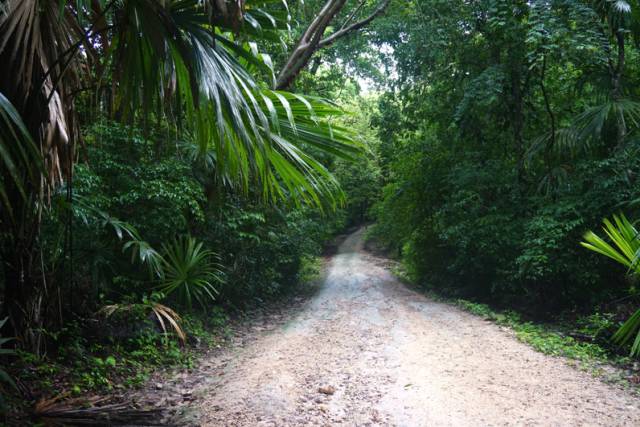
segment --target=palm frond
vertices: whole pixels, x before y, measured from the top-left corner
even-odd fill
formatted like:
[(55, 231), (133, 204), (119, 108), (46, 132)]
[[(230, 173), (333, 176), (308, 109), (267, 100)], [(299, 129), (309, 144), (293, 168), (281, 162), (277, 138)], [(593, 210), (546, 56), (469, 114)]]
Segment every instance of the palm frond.
[(143, 240), (136, 228), (132, 225), (124, 221), (118, 219), (101, 210), (87, 202), (82, 196), (74, 193), (73, 200), (73, 204), (69, 206), (72, 210), (75, 217), (79, 218), (84, 224), (88, 225), (95, 224), (99, 229), (111, 228), (119, 240), (124, 241), (122, 248), (122, 252), (131, 251), (131, 262), (133, 263), (137, 261), (148, 267), (151, 274), (159, 276), (161, 267), (161, 257), (157, 251), (147, 242)]
[(22, 119), (12, 104), (4, 95), (0, 92), (0, 163), (3, 171), (0, 181), (0, 204), (9, 214), (10, 218), (14, 218), (11, 192), (17, 192), (24, 202), (27, 198), (28, 187), (37, 188), (40, 183), (40, 178), (44, 172), (40, 153)]
[[(165, 10), (151, 0), (129, 0), (128, 5), (126, 30), (120, 34), (119, 53), (116, 58), (124, 82), (119, 92), (121, 109), (130, 114), (137, 111), (151, 112), (163, 107), (166, 101), (156, 96), (155, 87), (171, 87), (176, 99), (184, 104), (186, 122), (190, 124), (192, 138), (203, 158), (215, 159), (215, 172), (219, 180), (246, 191), (251, 183), (257, 183), (266, 200), (274, 200), (280, 197), (299, 197), (302, 201), (319, 205), (327, 202), (335, 206), (340, 199), (340, 192), (333, 178), (324, 185), (316, 184), (329, 175), (311, 156), (299, 154), (311, 146), (334, 155), (349, 157), (357, 155), (360, 149), (344, 129), (333, 129), (329, 122), (331, 116), (341, 114), (341, 110), (318, 99), (305, 98), (298, 95), (268, 90), (254, 81), (247, 69), (259, 69), (274, 77), (270, 58), (259, 52), (254, 43), (237, 44), (231, 34), (208, 31), (206, 10), (197, 8), (195, 0), (171, 3)], [(151, 3), (155, 4), (156, 14), (147, 13)]]
[(578, 140), (588, 141), (596, 138), (600, 138), (607, 121), (619, 117), (623, 117), (630, 128), (637, 128), (640, 123), (640, 103), (629, 99), (609, 99), (601, 104), (589, 108), (575, 118), (573, 126)]
[(613, 336), (613, 340), (622, 345), (626, 344), (633, 339), (633, 343), (631, 347), (630, 353), (632, 356), (636, 355), (640, 355), (640, 308), (628, 319), (623, 324), (616, 332)]
[(160, 284), (157, 289), (167, 296), (175, 296), (184, 305), (191, 308), (194, 301), (199, 303), (203, 308), (207, 308), (207, 303), (214, 301), (218, 292), (215, 285), (222, 282), (222, 267), (214, 261), (217, 257), (215, 253), (204, 248), (202, 243), (189, 236), (185, 236), (175, 239), (171, 244), (164, 244), (161, 262), (162, 266)]
[(603, 220), (603, 231), (613, 244), (610, 244), (594, 233), (590, 231), (585, 234), (584, 241), (580, 243), (584, 247), (608, 257), (624, 265), (636, 273), (640, 273), (640, 266), (638, 263), (638, 257), (640, 254), (640, 240), (636, 229), (624, 215), (613, 215), (613, 223), (608, 219)]
[(186, 334), (181, 325), (182, 319), (174, 310), (165, 305), (155, 302), (146, 300), (146, 297), (141, 304), (113, 304), (107, 305), (98, 310), (97, 314), (105, 318), (109, 318), (118, 312), (132, 312), (138, 309), (142, 309), (146, 312), (150, 311), (154, 316), (164, 335), (168, 335), (169, 329), (167, 323), (183, 344), (186, 340)]
[[(627, 267), (629, 271), (636, 275), (640, 274), (640, 241), (637, 230), (624, 215), (613, 215), (613, 222), (607, 219), (604, 220), (603, 230), (613, 245), (610, 244), (592, 232), (588, 232), (584, 237), (585, 241), (580, 243), (582, 246), (608, 257)], [(626, 344), (633, 339), (631, 350), (631, 355), (640, 355), (640, 310), (638, 310), (623, 324), (613, 336), (613, 340), (622, 345)]]
[(80, 84), (79, 75), (75, 72), (81, 69), (81, 56), (77, 55), (79, 48), (76, 42), (82, 30), (72, 12), (53, 1), (23, 0), (7, 0), (7, 14), (0, 14), (0, 61), (3, 65), (0, 69), (0, 89), (22, 116), (26, 127), (38, 145), (51, 183), (58, 183), (71, 172), (73, 146), (78, 137), (78, 129), (72, 114), (69, 92)]
[(0, 89), (11, 89), (8, 99), (22, 101), (17, 109), (25, 118), (30, 135), (39, 135), (38, 141), (53, 184), (70, 175), (78, 126), (71, 95), (86, 80), (103, 79), (102, 75), (95, 76), (97, 69), (113, 71), (109, 112), (128, 122), (158, 120), (163, 116), (176, 123), (199, 148), (200, 153), (215, 153), (215, 174), (219, 180), (246, 192), (255, 185), (268, 201), (288, 197), (299, 197), (298, 201), (320, 205), (336, 205), (341, 199), (339, 188), (323, 166), (308, 154), (309, 147), (334, 155), (353, 157), (361, 150), (345, 130), (330, 125), (332, 117), (342, 113), (339, 109), (325, 102), (288, 93), (271, 91), (252, 77), (251, 73), (263, 73), (273, 81), (273, 65), (270, 57), (259, 51), (258, 41), (271, 41), (286, 29), (289, 17), (286, 2), (274, 1), (227, 2), (229, 9), (223, 13), (211, 1), (189, 0), (147, 0), (99, 1), (96, 5), (86, 0), (46, 2), (46, 7), (39, 8), (37, 0), (8, 0), (8, 14), (0, 20), (0, 60), (9, 65), (0, 72)]
[(186, 341), (186, 334), (180, 324), (182, 320), (178, 313), (169, 307), (159, 303), (153, 302), (151, 305), (151, 309), (158, 321), (164, 333), (167, 334), (167, 328), (165, 325), (165, 321), (169, 324), (180, 340), (184, 344)]
[(620, 28), (627, 26), (633, 9), (630, 2), (626, 0), (594, 0), (593, 2), (594, 8), (601, 18), (609, 23), (611, 31), (615, 33)]

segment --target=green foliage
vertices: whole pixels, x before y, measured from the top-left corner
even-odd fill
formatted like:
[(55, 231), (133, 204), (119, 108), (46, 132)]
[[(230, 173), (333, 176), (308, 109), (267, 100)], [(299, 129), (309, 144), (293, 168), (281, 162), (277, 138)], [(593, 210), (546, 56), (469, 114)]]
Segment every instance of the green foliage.
[[(74, 184), (76, 193), (82, 196), (85, 203), (99, 208), (118, 218), (127, 219), (143, 236), (152, 235), (151, 245), (170, 240), (175, 236), (175, 230), (183, 230), (191, 223), (199, 224), (204, 221), (203, 204), (205, 200), (204, 190), (192, 171), (192, 165), (180, 157), (180, 153), (175, 146), (158, 152), (158, 142), (143, 136), (140, 130), (110, 122), (103, 122), (94, 125), (88, 129), (88, 163), (78, 165)], [(166, 133), (161, 132), (153, 136), (161, 141), (169, 137)], [(147, 212), (145, 216), (132, 215), (134, 210)]]
[[(322, 216), (311, 209), (292, 206), (269, 207), (252, 198), (224, 193), (223, 187), (211, 186), (206, 182), (207, 176), (195, 158), (181, 156), (184, 147), (180, 146), (155, 152), (156, 144), (136, 131), (108, 122), (92, 126), (88, 146), (89, 165), (79, 165), (75, 182), (76, 199), (73, 209), (77, 220), (75, 234), (76, 277), (90, 277), (95, 294), (107, 302), (120, 302), (122, 294), (130, 296), (133, 301), (138, 301), (154, 287), (188, 308), (190, 301), (210, 308), (217, 289), (223, 294), (217, 297), (220, 302), (242, 305), (279, 294), (296, 285), (302, 259), (319, 253), (322, 242), (343, 225), (342, 213), (332, 217)], [(61, 232), (63, 225), (53, 222), (47, 225), (52, 231)], [(225, 283), (221, 282), (220, 269), (225, 270)], [(61, 242), (59, 238), (50, 240), (52, 245)], [(193, 239), (176, 237), (181, 235), (191, 235)], [(164, 139), (164, 132), (155, 136)]]
[(214, 345), (227, 324), (229, 318), (219, 307), (207, 313), (185, 316), (180, 323), (185, 335), (190, 337), (191, 346), (185, 347), (179, 340), (168, 340), (158, 327), (158, 323), (149, 309), (151, 302), (119, 307), (101, 321), (100, 326), (104, 331), (99, 340), (92, 329), (78, 322), (68, 322), (63, 331), (55, 334), (52, 341), (60, 345), (59, 350), (45, 359), (20, 350), (18, 361), (12, 368), (22, 380), (34, 385), (35, 389), (44, 396), (70, 391), (75, 395), (100, 392), (113, 392), (116, 388), (144, 386), (154, 369), (174, 367), (193, 368), (202, 346)]
[(30, 187), (39, 184), (39, 176), (45, 169), (37, 147), (27, 129), (20, 115), (11, 102), (0, 92), (0, 160), (2, 167), (2, 179), (0, 183), (0, 201), (4, 209), (6, 209), (14, 225), (16, 220), (15, 206), (11, 202), (11, 192), (15, 191), (23, 201), (28, 200)]
[(190, 309), (195, 299), (204, 309), (215, 300), (215, 296), (218, 292), (215, 285), (222, 281), (221, 265), (215, 263), (216, 254), (212, 251), (203, 249), (203, 244), (190, 236), (183, 236), (168, 244), (163, 244), (163, 254), (161, 259), (160, 280), (159, 290), (166, 296), (177, 298), (179, 302)]
[[(456, 300), (457, 305), (466, 310), (476, 315), (513, 329), (518, 339), (542, 353), (554, 356), (561, 356), (589, 363), (610, 361), (611, 356), (607, 350), (598, 344), (576, 340), (565, 332), (554, 330), (548, 325), (524, 321), (514, 311), (496, 312), (487, 305), (464, 300)], [(591, 317), (584, 327), (593, 329), (593, 317)]]
[[(75, 123), (80, 111), (59, 94), (85, 90), (80, 80), (102, 85), (104, 81), (118, 81), (111, 96), (96, 104), (107, 112), (118, 111), (117, 117), (124, 123), (138, 119), (147, 126), (151, 120), (159, 118), (179, 128), (181, 136), (198, 146), (200, 154), (215, 152), (215, 164), (211, 171), (217, 180), (247, 192), (254, 184), (269, 201), (292, 199), (318, 206), (333, 205), (341, 198), (337, 183), (323, 165), (304, 151), (309, 146), (345, 158), (360, 152), (358, 146), (342, 128), (331, 124), (330, 118), (341, 111), (332, 104), (319, 99), (270, 89), (256, 77), (261, 73), (273, 74), (272, 62), (268, 54), (259, 52), (258, 42), (267, 43), (277, 40), (288, 24), (287, 2), (267, 6), (253, 1), (223, 19), (215, 19), (209, 4), (194, 0), (177, 1), (133, 0), (94, 3), (86, 15), (78, 13), (71, 1), (39, 8), (37, 1), (30, 0), (19, 5), (10, 2), (0, 18), (0, 53), (11, 73), (3, 75), (2, 92), (10, 92), (7, 98), (20, 101), (23, 115), (31, 108), (40, 112), (47, 109), (55, 89), (55, 119), (38, 118), (46, 127), (37, 142), (63, 151), (64, 145), (78, 139), (78, 129), (68, 123)], [(62, 181), (57, 164), (69, 171), (74, 161), (53, 151), (49, 168), (56, 182)], [(32, 44), (20, 42), (23, 33), (32, 35), (43, 48), (34, 50)], [(33, 16), (47, 28), (55, 26), (56, 30), (46, 31), (25, 23)], [(78, 43), (74, 28), (93, 28)], [(53, 71), (64, 56), (65, 70), (72, 64), (72, 73)], [(26, 64), (16, 58), (23, 57), (41, 58)], [(43, 74), (54, 82), (42, 88)], [(94, 30), (110, 22), (110, 32)], [(33, 100), (26, 99), (32, 91), (42, 95)], [(19, 74), (27, 76), (23, 81), (15, 80)], [(254, 78), (247, 69), (258, 70)], [(86, 61), (87, 50), (94, 60)]]
[[(370, 220), (369, 209), (378, 198), (381, 172), (375, 155), (366, 149), (365, 140), (378, 144), (369, 124), (376, 98), (360, 99), (358, 85), (341, 65), (322, 67), (322, 79), (307, 73), (301, 81), (311, 95), (272, 90), (277, 61), (287, 54), (281, 45), (292, 27), (287, 2), (246, 1), (234, 13), (219, 15), (208, 2), (141, 0), (40, 2), (9, 2), (0, 15), (0, 57), (5, 65), (0, 72), (0, 209), (0, 238), (2, 309), (7, 308), (24, 350), (17, 369), (25, 381), (38, 384), (44, 394), (69, 390), (77, 394), (142, 383), (152, 368), (165, 364), (192, 364), (191, 344), (211, 340), (210, 328), (225, 330), (228, 310), (261, 303), (294, 290), (319, 275), (322, 244), (346, 226)], [(33, 43), (23, 43), (25, 33)], [(195, 315), (195, 304), (204, 310)], [(329, 92), (319, 89), (326, 82)]]
[(585, 234), (584, 238), (587, 242), (581, 242), (581, 245), (588, 249), (606, 256), (627, 267), (636, 274), (640, 273), (640, 268), (637, 261), (640, 248), (640, 242), (636, 228), (629, 221), (624, 215), (613, 215), (613, 222), (607, 219), (604, 220), (603, 230), (616, 247), (615, 248), (597, 235), (590, 231)]
[[(0, 124), (0, 254), (3, 263), (2, 300), (23, 345), (41, 354), (46, 346), (40, 332), (55, 324), (52, 313), (58, 313), (55, 327), (61, 327), (65, 310), (87, 317), (102, 305), (140, 300), (158, 275), (164, 290), (190, 307), (193, 299), (210, 303), (213, 295), (211, 267), (203, 258), (209, 258), (213, 239), (193, 245), (168, 244), (180, 235), (205, 236), (205, 226), (221, 215), (227, 197), (238, 198), (268, 210), (277, 206), (287, 211), (303, 210), (303, 206), (329, 213), (343, 204), (345, 197), (329, 167), (334, 158), (353, 160), (363, 152), (363, 144), (335, 119), (344, 113), (337, 103), (318, 97), (271, 89), (275, 76), (274, 63), (264, 47), (280, 52), (279, 41), (286, 36), (290, 18), (287, 2), (246, 1), (229, 5), (229, 13), (221, 13), (213, 3), (194, 0), (149, 0), (46, 2), (27, 0), (4, 2), (0, 18)], [(301, 253), (280, 264), (288, 267), (265, 279), (273, 283), (276, 274), (289, 281), (296, 275)], [(165, 243), (163, 257), (155, 251)]]
[[(603, 230), (615, 246), (615, 248), (594, 233), (590, 231), (584, 236), (585, 242), (581, 242), (581, 246), (608, 257), (627, 267), (637, 277), (640, 273), (640, 268), (638, 262), (638, 256), (640, 249), (640, 243), (637, 230), (624, 215), (613, 215), (613, 222), (607, 219), (604, 220)], [(631, 347), (631, 355), (640, 355), (640, 308), (616, 331), (612, 338), (622, 345), (626, 344), (633, 340)]]
[(620, 326), (613, 313), (601, 313), (597, 312), (588, 316), (582, 317), (576, 320), (576, 324), (578, 333), (590, 338), (595, 342), (605, 347), (610, 343), (610, 339), (613, 334)]
[(220, 299), (239, 306), (262, 302), (280, 295), (294, 288), (300, 281), (301, 269), (306, 258), (319, 255), (322, 243), (330, 238), (342, 225), (339, 217), (335, 219), (336, 223), (308, 210), (293, 210), (288, 212), (280, 209), (266, 209), (248, 202), (236, 199), (229, 200), (218, 216), (207, 225), (206, 241), (213, 247), (220, 248), (220, 263), (225, 266), (225, 283), (220, 286)]
[[(223, 185), (211, 185), (208, 174), (181, 144), (159, 148), (154, 138), (168, 138), (165, 129), (146, 136), (136, 129), (103, 120), (87, 129), (86, 154), (89, 163), (77, 165), (71, 204), (63, 192), (54, 194), (51, 210), (45, 211), (42, 236), (43, 262), (55, 272), (55, 283), (61, 283), (61, 307), (90, 320), (79, 322), (66, 321), (61, 328), (52, 328), (45, 331), (48, 357), (42, 358), (23, 353), (17, 369), (21, 378), (46, 394), (69, 390), (78, 395), (93, 391), (108, 391), (117, 386), (136, 386), (144, 383), (152, 370), (160, 366), (191, 366), (195, 359), (194, 346), (213, 343), (217, 334), (226, 332), (228, 318), (224, 307), (243, 307), (260, 303), (296, 289), (301, 281), (309, 280), (318, 273), (318, 257), (323, 243), (343, 226), (342, 214), (330, 218), (308, 207), (297, 207), (294, 202), (276, 207), (264, 204), (261, 196), (229, 193)], [(73, 227), (73, 251), (69, 252), (66, 242), (70, 216)], [(191, 305), (203, 306), (202, 312), (194, 313)], [(101, 322), (96, 332), (95, 322)]]
[(640, 354), (640, 309), (638, 309), (616, 332), (613, 336), (613, 339), (621, 344), (626, 344), (633, 340), (631, 347), (630, 354), (633, 356)]
[(520, 311), (539, 316), (556, 316), (567, 310), (594, 312), (606, 306), (608, 310), (625, 312), (626, 306), (614, 303), (627, 295), (629, 287), (622, 271), (611, 270), (602, 259), (584, 253), (575, 243), (585, 231), (596, 226), (602, 218), (622, 209), (637, 214), (639, 163), (637, 101), (640, 97), (635, 36), (626, 30), (637, 23), (637, 5), (630, 3), (632, 12), (610, 9), (612, 2), (528, 2), (507, 0), (480, 2), (414, 0), (403, 11), (393, 11), (377, 25), (377, 46), (393, 59), (397, 77), (381, 96), (373, 120), (381, 143), (374, 147), (382, 178), (382, 200), (372, 209), (377, 222), (371, 235), (404, 261), (408, 274), (422, 285), (453, 295), (517, 307)]
[(334, 172), (337, 178), (345, 190), (347, 201), (345, 208), (346, 220), (348, 225), (358, 225), (373, 219), (370, 211), (373, 206), (379, 199), (381, 177), (380, 176), (380, 170), (375, 159), (370, 155), (355, 162), (351, 162), (339, 161), (334, 167)]
[(308, 283), (319, 278), (321, 273), (322, 265), (321, 258), (317, 256), (306, 256), (301, 259), (301, 263), (299, 272), (298, 276), (301, 283)]

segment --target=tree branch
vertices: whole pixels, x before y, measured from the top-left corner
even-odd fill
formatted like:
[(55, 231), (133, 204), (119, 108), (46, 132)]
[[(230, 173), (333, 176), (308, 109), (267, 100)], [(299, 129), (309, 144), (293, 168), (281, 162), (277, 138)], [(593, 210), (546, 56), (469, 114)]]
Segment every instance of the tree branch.
[(313, 54), (318, 50), (330, 45), (340, 38), (365, 26), (384, 12), (391, 0), (381, 0), (377, 7), (370, 15), (358, 22), (348, 25), (366, 3), (362, 0), (350, 15), (345, 20), (340, 29), (324, 39), (321, 39), (326, 29), (333, 20), (346, 4), (346, 0), (327, 0), (327, 1), (308, 27), (296, 45), (286, 63), (280, 72), (276, 81), (276, 89), (283, 90), (290, 86), (302, 69), (307, 66)]
[(367, 17), (360, 21), (356, 22), (351, 25), (347, 27), (343, 27), (339, 30), (319, 42), (318, 48), (322, 48), (326, 47), (330, 45), (340, 38), (345, 36), (350, 33), (358, 30), (362, 28), (367, 25), (386, 10), (387, 7), (391, 0), (383, 0), (374, 11), (374, 12)]
[(344, 29), (353, 19), (355, 16), (362, 8), (365, 4), (366, 0), (362, 0), (359, 4), (353, 11), (345, 20), (340, 28), (340, 30)]
[(287, 62), (279, 74), (276, 83), (276, 89), (284, 89), (288, 87), (300, 71), (304, 68), (315, 51), (326, 28), (334, 18), (339, 11), (344, 7), (346, 0), (328, 0), (311, 23), (297, 44)]

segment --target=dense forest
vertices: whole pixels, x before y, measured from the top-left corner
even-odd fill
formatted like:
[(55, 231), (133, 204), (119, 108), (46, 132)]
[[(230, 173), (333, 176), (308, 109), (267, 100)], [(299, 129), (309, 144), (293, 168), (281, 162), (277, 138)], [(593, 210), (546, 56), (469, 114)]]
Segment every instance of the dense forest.
[[(499, 303), (535, 314), (556, 314), (569, 310), (588, 311), (634, 309), (634, 279), (624, 274), (637, 268), (637, 241), (632, 223), (638, 215), (637, 150), (638, 103), (637, 60), (638, 10), (635, 3), (607, 1), (475, 2), (429, 2), (414, 2), (380, 30), (380, 40), (388, 48), (397, 76), (393, 89), (379, 97), (379, 112), (372, 120), (380, 136), (379, 161), (384, 181), (383, 197), (374, 210), (378, 222), (374, 233), (400, 253), (410, 272), (421, 283), (448, 292)], [(622, 248), (619, 252), (596, 237), (603, 219), (623, 215), (607, 232)], [(585, 236), (586, 244), (626, 264), (624, 269), (580, 246), (586, 231), (595, 229), (596, 235)]]
[(319, 272), (321, 251), (337, 235), (368, 223), (368, 248), (398, 261), (400, 274), (414, 285), (439, 296), (488, 304), (492, 309), (512, 311), (533, 322), (559, 322), (613, 357), (640, 354), (639, 243), (635, 222), (640, 216), (640, 3), (620, 0), (288, 0), (1, 0), (0, 5), (0, 350), (3, 411), (55, 394), (111, 390), (115, 384), (138, 385), (158, 366), (193, 362), (189, 348), (224, 328), (229, 316), (285, 298)]

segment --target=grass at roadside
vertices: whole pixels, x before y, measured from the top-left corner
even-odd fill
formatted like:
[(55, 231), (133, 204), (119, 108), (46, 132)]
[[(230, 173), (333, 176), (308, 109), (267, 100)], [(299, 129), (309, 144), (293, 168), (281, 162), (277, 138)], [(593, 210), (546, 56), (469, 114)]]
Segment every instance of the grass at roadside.
[(56, 396), (75, 396), (106, 393), (140, 386), (146, 382), (153, 371), (159, 368), (190, 368), (194, 366), (200, 352), (204, 349), (216, 344), (225, 334), (228, 317), (224, 311), (217, 307), (205, 316), (183, 316), (181, 326), (188, 336), (188, 341), (183, 345), (176, 339), (161, 335), (150, 318), (134, 319), (127, 319), (139, 325), (139, 332), (123, 338), (108, 337), (101, 339), (92, 339), (78, 322), (69, 323), (64, 330), (64, 336), (56, 337), (61, 343), (54, 356), (37, 357), (29, 352), (19, 351), (17, 359), (11, 368), (12, 372), (20, 381), (34, 400)]

